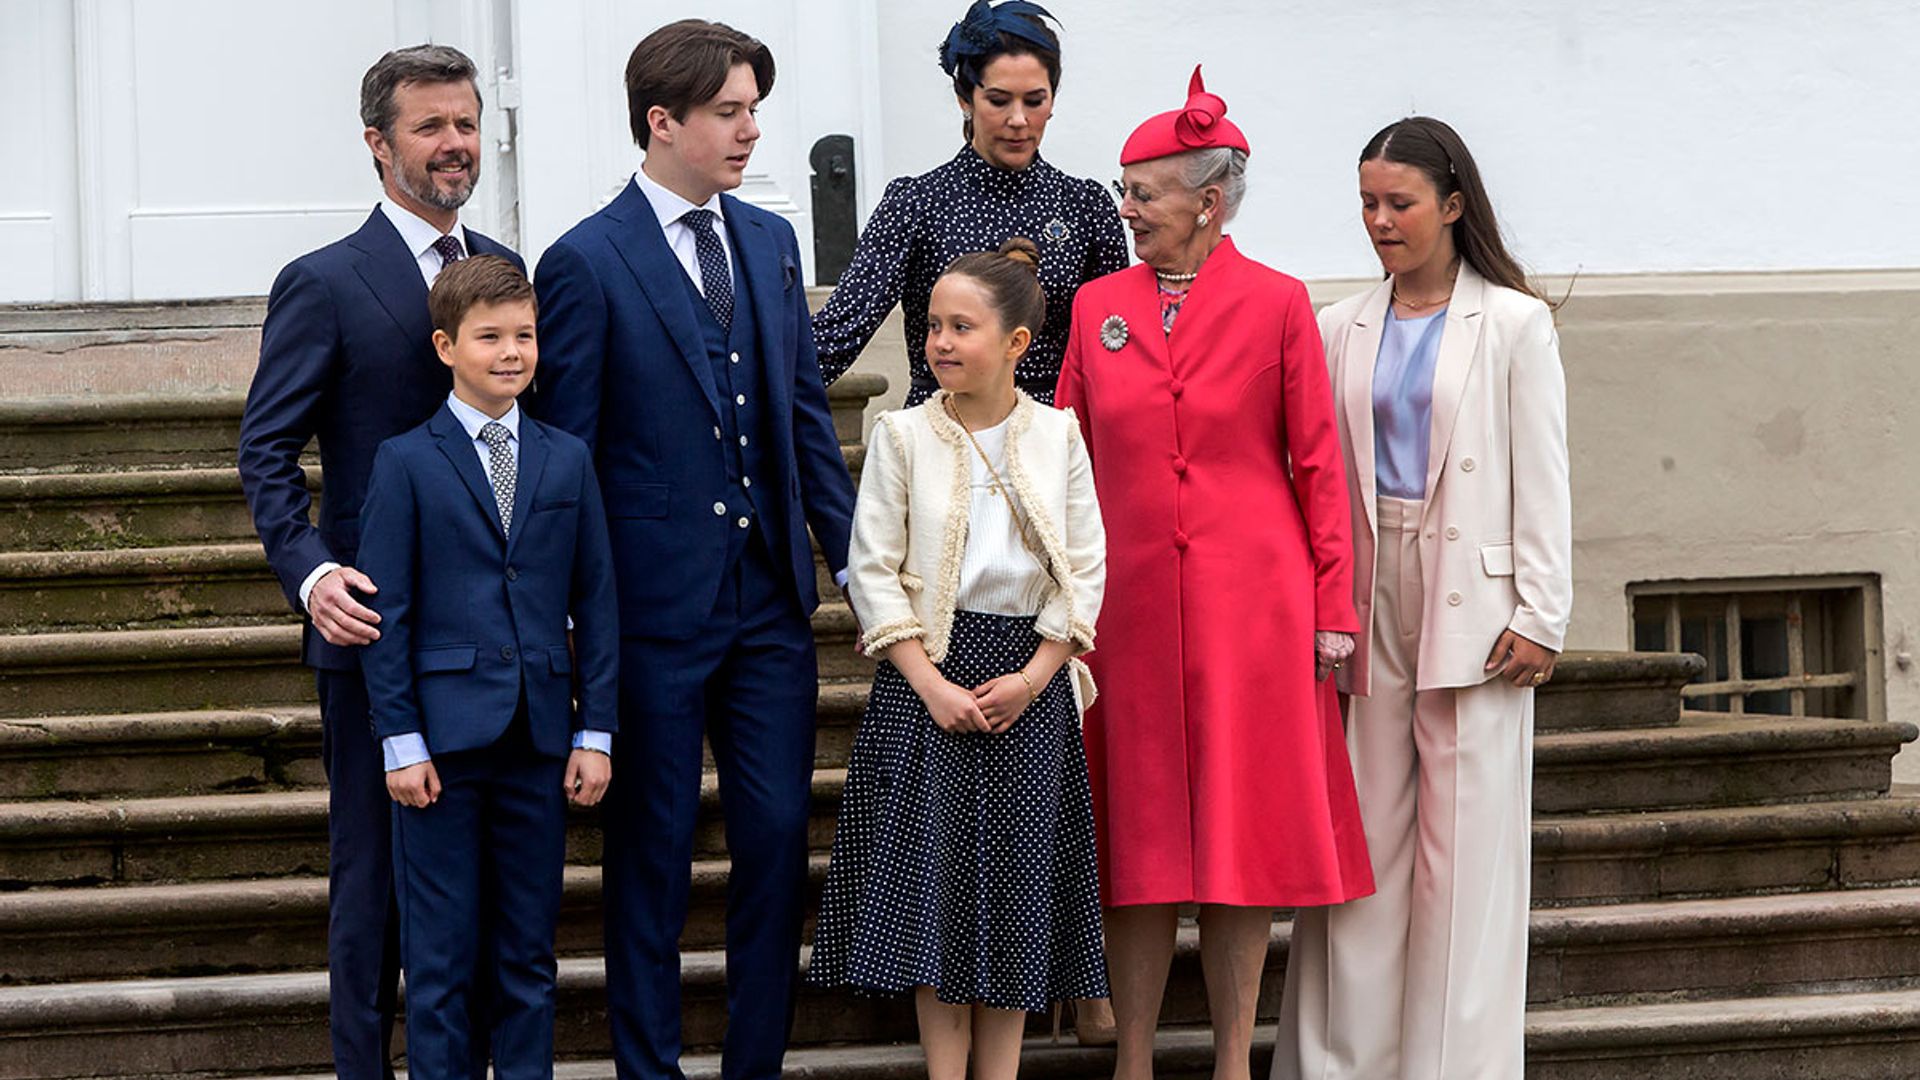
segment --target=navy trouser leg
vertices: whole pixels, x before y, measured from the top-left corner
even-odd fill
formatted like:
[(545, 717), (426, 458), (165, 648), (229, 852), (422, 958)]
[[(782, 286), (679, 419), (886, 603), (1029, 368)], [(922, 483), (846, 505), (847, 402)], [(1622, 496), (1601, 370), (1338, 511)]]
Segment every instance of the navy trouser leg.
[(329, 908), (328, 927), (329, 1017), (335, 1069), (338, 1080), (392, 1080), (391, 1047), (399, 969), (398, 923), (393, 896), (390, 813), (381, 754), (370, 723), (367, 695), (360, 671), (316, 671), (322, 715), (322, 761), (329, 785)]
[(398, 899), (406, 974), (407, 1060), (409, 1075), (417, 1080), (457, 1080), (471, 1073), (476, 1038), (470, 1015), (480, 981), (482, 885), (482, 836), (488, 780), (482, 750), (441, 756), (434, 763), (443, 787), (439, 799), (425, 809), (394, 805), (392, 812)]
[(608, 1007), (617, 1074), (620, 1080), (681, 1080), (680, 937), (687, 916), (694, 829), (701, 799), (703, 701), (707, 678), (725, 652), (727, 637), (704, 633), (687, 642), (628, 639), (622, 641), (620, 730), (614, 745), (615, 778), (603, 803), (603, 890)]
[(497, 989), (496, 1010), (492, 1018), (494, 1080), (549, 1080), (553, 1073), (556, 971), (555, 934), (562, 895), (565, 837), (566, 802), (562, 787), (566, 760), (536, 756), (528, 745), (494, 756), (499, 766), (489, 787), (484, 824), (484, 874), (489, 904), (491, 956)]
[(779, 1077), (793, 1017), (806, 880), (807, 838), (810, 815), (818, 670), (811, 626), (788, 589), (771, 589), (785, 580), (766, 576), (771, 570), (751, 557), (743, 561), (742, 585), (744, 617), (733, 647), (711, 687), (708, 733), (717, 765), (730, 858), (726, 945), (729, 1019), (722, 1062), (723, 1080), (772, 1080)]

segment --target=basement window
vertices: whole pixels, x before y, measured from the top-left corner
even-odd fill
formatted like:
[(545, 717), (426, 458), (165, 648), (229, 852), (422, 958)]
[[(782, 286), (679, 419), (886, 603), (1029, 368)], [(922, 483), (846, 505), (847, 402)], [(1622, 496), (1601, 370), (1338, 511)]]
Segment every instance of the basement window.
[(1631, 583), (1627, 588), (1635, 650), (1698, 653), (1708, 660), (1705, 674), (1682, 690), (1684, 708), (1721, 713), (1885, 719), (1879, 580), (1871, 574), (1815, 577)]

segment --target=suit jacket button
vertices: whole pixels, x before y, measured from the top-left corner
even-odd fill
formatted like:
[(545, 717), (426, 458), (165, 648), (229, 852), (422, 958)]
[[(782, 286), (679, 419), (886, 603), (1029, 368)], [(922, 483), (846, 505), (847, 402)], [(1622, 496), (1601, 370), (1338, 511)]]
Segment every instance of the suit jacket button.
[(1177, 550), (1184, 551), (1189, 547), (1189, 536), (1183, 531), (1176, 531), (1173, 538), (1173, 543)]
[(1449, 526), (1445, 531), (1445, 535), (1448, 540), (1456, 540), (1459, 536), (1459, 530), (1455, 527)]
[(717, 441), (723, 438), (721, 427), (715, 426), (713, 429), (713, 434)]
[(716, 501), (713, 505), (713, 512), (718, 516), (725, 516), (727, 509), (724, 502)]
[(743, 516), (737, 519), (737, 524), (739, 528), (744, 529), (749, 528), (751, 523), (750, 518)]
[(1473, 459), (1469, 457), (1462, 460), (1461, 467), (1462, 471), (1469, 472), (1473, 471), (1476, 467)]
[(1448, 604), (1452, 606), (1458, 606), (1463, 602), (1463, 598), (1459, 592), (1450, 592), (1447, 597)]
[(1177, 475), (1184, 475), (1188, 468), (1187, 460), (1182, 456), (1175, 456), (1172, 460), (1171, 465), (1173, 472)]
[(517, 568), (512, 566), (508, 566), (505, 571), (505, 576), (508, 581), (516, 581), (518, 576)]
[(1184, 381), (1176, 378), (1171, 381), (1169, 388), (1171, 394), (1174, 398), (1178, 398), (1182, 396), (1184, 389)]
[(515, 651), (512, 646), (502, 646), (500, 650), (501, 659), (505, 661), (510, 661), (514, 659)]

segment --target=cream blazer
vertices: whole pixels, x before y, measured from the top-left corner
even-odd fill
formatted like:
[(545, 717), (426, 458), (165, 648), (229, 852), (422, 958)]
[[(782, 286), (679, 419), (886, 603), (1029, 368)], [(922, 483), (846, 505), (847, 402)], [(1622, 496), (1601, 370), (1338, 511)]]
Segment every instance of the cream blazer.
[[(947, 411), (943, 390), (918, 407), (881, 414), (869, 439), (854, 516), (848, 563), (850, 597), (863, 628), (862, 645), (873, 656), (903, 639), (918, 638), (936, 664), (946, 657), (969, 526), (973, 448), (966, 433)], [(1036, 553), (1050, 580), (1034, 627), (1043, 638), (1072, 643), (1076, 655), (1091, 651), (1105, 582), (1105, 536), (1088, 454), (1073, 412), (1046, 408), (1021, 393), (1009, 418), (1003, 474), (1043, 551)], [(1091, 685), (1077, 660), (1073, 670), (1083, 707), (1091, 704)]]
[[(1463, 261), (1449, 303), (1434, 376), (1428, 473), (1418, 543), (1424, 580), (1417, 686), (1419, 690), (1476, 685), (1485, 681), (1484, 661), (1506, 629), (1553, 650), (1562, 650), (1571, 610), (1571, 517), (1564, 378), (1551, 311), (1538, 299), (1488, 282)], [(1322, 310), (1319, 321), (1336, 398), (1349, 485), (1355, 552), (1355, 599), (1361, 627), (1355, 654), (1338, 673), (1340, 690), (1362, 695), (1369, 693), (1377, 535), (1373, 374), (1391, 294), (1390, 280)]]

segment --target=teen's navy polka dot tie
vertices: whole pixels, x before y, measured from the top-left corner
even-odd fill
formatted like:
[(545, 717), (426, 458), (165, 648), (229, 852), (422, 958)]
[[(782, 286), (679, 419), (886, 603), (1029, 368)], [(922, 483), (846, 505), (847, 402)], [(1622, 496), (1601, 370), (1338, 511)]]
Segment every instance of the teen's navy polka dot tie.
[(442, 261), (441, 268), (444, 269), (456, 262), (466, 258), (466, 254), (459, 240), (452, 235), (441, 235), (432, 245), (432, 249), (440, 256)]
[(504, 536), (510, 536), (517, 476), (515, 462), (509, 445), (510, 433), (504, 425), (490, 421), (480, 428), (479, 437), (488, 445), (489, 471)]
[(694, 235), (703, 294), (717, 321), (724, 330), (730, 327), (734, 299), (727, 256), (715, 229), (715, 214), (701, 207), (685, 212), (681, 219)]

